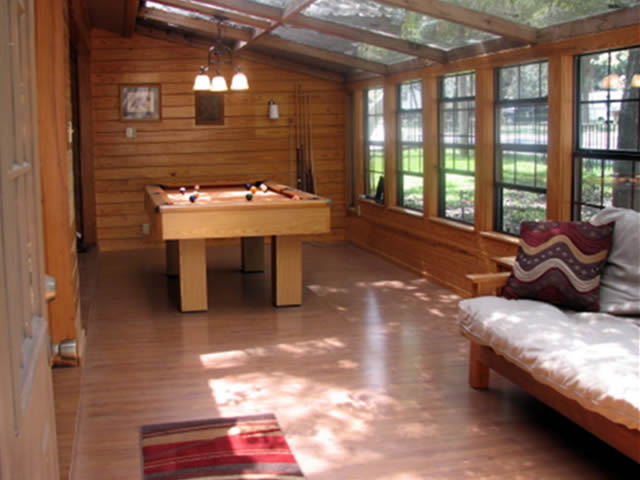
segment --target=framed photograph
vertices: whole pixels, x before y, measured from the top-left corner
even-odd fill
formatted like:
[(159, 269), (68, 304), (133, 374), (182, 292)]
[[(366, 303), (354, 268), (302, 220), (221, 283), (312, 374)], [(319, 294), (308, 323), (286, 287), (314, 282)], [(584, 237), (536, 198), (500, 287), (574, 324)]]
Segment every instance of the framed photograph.
[(161, 120), (161, 104), (160, 100), (161, 92), (160, 84), (130, 84), (128, 85), (120, 85), (120, 117), (121, 121), (134, 121), (138, 120), (149, 121)]
[(196, 125), (224, 125), (224, 94), (207, 92), (195, 92), (195, 121)]

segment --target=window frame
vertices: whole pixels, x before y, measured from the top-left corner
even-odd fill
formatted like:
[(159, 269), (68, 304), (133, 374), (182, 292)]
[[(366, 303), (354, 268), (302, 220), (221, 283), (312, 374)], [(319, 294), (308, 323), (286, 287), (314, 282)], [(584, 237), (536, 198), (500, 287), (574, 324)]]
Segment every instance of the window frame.
[[(494, 138), (494, 230), (502, 234), (519, 236), (519, 233), (504, 231), (504, 190), (516, 190), (531, 193), (544, 195), (547, 202), (548, 178), (545, 177), (545, 188), (535, 186), (537, 174), (534, 173), (534, 186), (520, 185), (515, 182), (506, 182), (502, 177), (502, 171), (504, 152), (544, 154), (547, 156), (547, 170), (548, 168), (548, 118), (548, 109), (549, 89), (548, 85), (549, 69), (549, 61), (544, 59), (514, 64), (503, 65), (495, 69)], [(547, 106), (547, 137), (545, 145), (535, 144), (501, 143), (501, 109), (508, 106), (517, 107), (528, 106), (533, 107), (535, 116), (536, 107)], [(523, 66), (547, 64), (547, 91), (545, 96), (501, 100), (501, 91), (500, 74), (503, 69), (518, 67), (518, 90), (520, 90), (520, 72)], [(545, 201), (545, 219), (548, 211), (548, 206)], [(514, 177), (518, 173), (514, 164)], [(537, 161), (534, 164), (537, 169)]]
[[(475, 219), (475, 189), (476, 167), (475, 157), (476, 147), (475, 120), (476, 112), (476, 74), (475, 69), (443, 75), (438, 78), (438, 217), (468, 225), (474, 225)], [(446, 174), (451, 174), (467, 176), (473, 178), (474, 182), (474, 194), (472, 210), (472, 221), (464, 221), (464, 215), (462, 219), (451, 217), (446, 215)], [(474, 140), (472, 144), (446, 143), (443, 141), (444, 137), (443, 128), (443, 105), (446, 103), (457, 103), (460, 102), (473, 102), (473, 109), (454, 108), (453, 111), (459, 111), (464, 110), (473, 112), (473, 120), (474, 130), (472, 134), (469, 138)], [(446, 78), (455, 78), (470, 75), (473, 77), (473, 96), (461, 97), (444, 97), (444, 83)], [(473, 151), (474, 161), (474, 167), (472, 172), (447, 168), (445, 152), (447, 148), (456, 149), (462, 149), (467, 151), (467, 158), (471, 151)]]
[[(606, 103), (606, 110), (608, 116), (613, 103), (636, 102), (640, 113), (640, 87), (637, 99), (612, 99), (608, 94), (606, 100), (582, 100), (582, 90), (581, 59), (591, 56), (605, 53), (609, 55), (607, 74), (611, 74), (611, 55), (624, 50), (640, 49), (640, 44), (623, 47), (590, 51), (574, 56), (574, 79), (575, 83), (574, 98), (574, 131), (572, 161), (572, 188), (571, 211), (572, 219), (576, 221), (584, 220), (582, 216), (582, 208), (589, 208), (595, 210), (600, 210), (606, 207), (604, 199), (604, 186), (606, 177), (604, 173), (605, 161), (620, 161), (629, 162), (632, 176), (640, 179), (640, 133), (638, 140), (638, 146), (637, 151), (606, 148), (581, 148), (583, 137), (581, 111), (583, 105), (598, 103)], [(600, 203), (597, 204), (582, 200), (582, 177), (584, 160), (599, 160), (601, 165), (600, 186)], [(640, 194), (631, 189), (630, 195), (632, 207), (640, 202), (636, 196)], [(607, 129), (606, 137), (609, 137), (609, 130)]]
[[(396, 195), (396, 203), (399, 207), (418, 212), (424, 212), (424, 188), (425, 184), (424, 177), (424, 123), (423, 119), (424, 103), (424, 85), (422, 79), (414, 79), (399, 83), (396, 87), (396, 186), (397, 190)], [(412, 176), (421, 179), (422, 185), (422, 208), (417, 208), (413, 206), (404, 204), (404, 176)], [(421, 141), (417, 142), (402, 142), (402, 120), (403, 114), (408, 115), (416, 115), (420, 120), (420, 128), (422, 132)], [(422, 171), (418, 174), (409, 170), (403, 170), (402, 151), (405, 146), (413, 147), (419, 149), (421, 153)], [(421, 107), (414, 109), (403, 109), (401, 90), (403, 86), (407, 86), (413, 84), (420, 84), (420, 101)]]

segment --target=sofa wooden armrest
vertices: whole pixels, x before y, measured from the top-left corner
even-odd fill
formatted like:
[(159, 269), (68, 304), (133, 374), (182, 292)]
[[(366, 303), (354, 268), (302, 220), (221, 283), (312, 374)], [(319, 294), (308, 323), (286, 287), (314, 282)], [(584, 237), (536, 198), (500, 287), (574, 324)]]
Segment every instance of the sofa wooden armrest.
[(510, 272), (501, 272), (497, 273), (477, 274), (469, 274), (465, 277), (470, 280), (472, 284), (472, 296), (474, 297), (490, 295), (499, 295), (503, 287), (506, 285), (510, 275)]

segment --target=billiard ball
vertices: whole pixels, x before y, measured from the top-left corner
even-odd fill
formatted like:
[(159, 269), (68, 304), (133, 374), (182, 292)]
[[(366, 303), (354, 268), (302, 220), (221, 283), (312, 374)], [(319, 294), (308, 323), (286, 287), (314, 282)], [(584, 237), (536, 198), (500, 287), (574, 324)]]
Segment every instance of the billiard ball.
[(300, 200), (300, 197), (297, 195), (293, 195), (292, 199), (295, 200)]
[(248, 190), (252, 189), (251, 188), (251, 184), (250, 183), (246, 183), (245, 185), (245, 189)]
[(268, 189), (267, 185), (263, 183), (259, 187), (262, 192), (266, 192)]
[(253, 194), (251, 193), (247, 193), (246, 195), (246, 199), (249, 201), (251, 201), (253, 197)]
[(180, 193), (184, 194), (186, 192), (186, 188), (184, 187), (180, 187), (179, 189)]
[(198, 197), (199, 196), (194, 193), (189, 196), (189, 199), (191, 203), (194, 203)]
[(196, 192), (199, 191), (200, 187), (199, 185), (195, 185), (194, 188), (194, 189)]
[(257, 189), (257, 187), (253, 186), (251, 186), (250, 189), (251, 193), (256, 193)]

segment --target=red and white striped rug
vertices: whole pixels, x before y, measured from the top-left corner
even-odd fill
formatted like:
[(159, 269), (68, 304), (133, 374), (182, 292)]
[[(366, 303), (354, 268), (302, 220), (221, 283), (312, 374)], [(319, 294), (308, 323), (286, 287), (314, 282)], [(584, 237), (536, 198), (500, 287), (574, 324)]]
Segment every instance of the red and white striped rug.
[(144, 480), (187, 480), (191, 479), (234, 480), (264, 480), (305, 479), (273, 414), (260, 415), (145, 426), (141, 427), (141, 440)]

